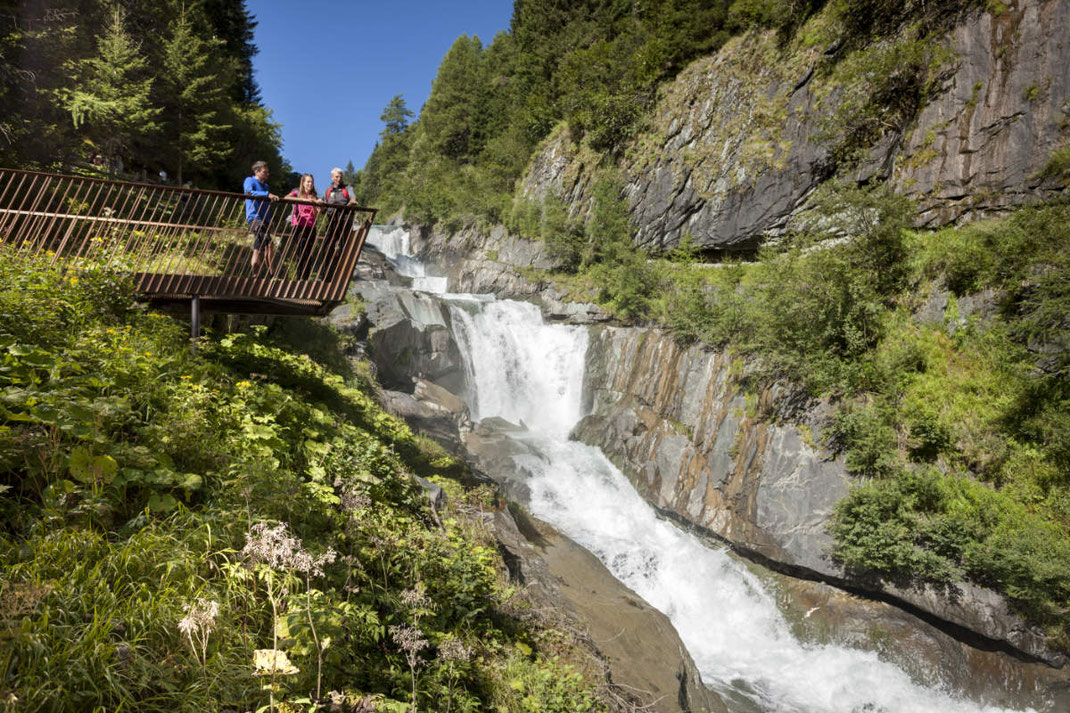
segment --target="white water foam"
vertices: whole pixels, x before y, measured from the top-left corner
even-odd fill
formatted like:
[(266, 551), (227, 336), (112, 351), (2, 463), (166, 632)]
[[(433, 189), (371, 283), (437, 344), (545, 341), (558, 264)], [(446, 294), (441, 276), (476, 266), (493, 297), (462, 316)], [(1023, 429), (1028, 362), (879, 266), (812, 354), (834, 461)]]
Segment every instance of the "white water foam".
[(463, 354), (470, 385), (470, 411), (474, 420), (496, 415), (516, 424), (523, 423), (528, 429), (564, 440), (577, 419), (582, 396), (582, 378), (575, 379), (576, 372), (582, 375), (587, 343), (587, 331), (580, 327), (544, 325), (538, 308), (531, 304), (512, 301), (497, 301), (482, 303), (466, 301), (451, 305), (450, 311), (454, 335)]
[(661, 519), (598, 449), (565, 438), (579, 417), (587, 331), (580, 327), (545, 325), (537, 308), (525, 303), (502, 301), (475, 305), (473, 312), (452, 307), (454, 332), (468, 367), (475, 393), (471, 406), (474, 417), (498, 416), (514, 422), (522, 419), (530, 430), (521, 437), (537, 455), (516, 456), (517, 463), (530, 474), (531, 510), (595, 554), (617, 578), (670, 618), (707, 682), (735, 708), (783, 713), (987, 713), (999, 710), (915, 684), (905, 672), (870, 652), (833, 645), (807, 645), (796, 641), (773, 599), (755, 576), (721, 549), (709, 547), (671, 523)]
[(732, 711), (788, 713), (991, 713), (1004, 709), (988, 707), (941, 690), (916, 685), (904, 671), (879, 659), (875, 653), (831, 645), (810, 645), (797, 642), (771, 596), (756, 577), (720, 548), (707, 546), (672, 523), (662, 520), (597, 448), (567, 440), (568, 432), (581, 416), (583, 373), (588, 334), (584, 327), (545, 325), (537, 308), (526, 303), (447, 295), (451, 305), (451, 322), (469, 374), (469, 405), (473, 418), (500, 417), (529, 428), (519, 436), (535, 454), (514, 457), (529, 476), (532, 512), (595, 554), (618, 579), (670, 618), (707, 684), (717, 691)]

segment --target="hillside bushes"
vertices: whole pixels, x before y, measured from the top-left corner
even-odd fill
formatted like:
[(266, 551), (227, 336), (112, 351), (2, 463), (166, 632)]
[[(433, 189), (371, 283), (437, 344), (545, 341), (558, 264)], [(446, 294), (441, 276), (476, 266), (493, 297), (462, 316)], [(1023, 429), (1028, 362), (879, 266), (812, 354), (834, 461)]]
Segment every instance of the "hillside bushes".
[[(0, 253), (0, 614), (0, 701), (43, 711), (131, 708), (141, 711), (347, 708), (402, 711), (413, 705), (440, 710), (591, 711), (603, 709), (588, 676), (590, 665), (565, 636), (531, 621), (507, 579), (496, 546), (478, 513), (500, 505), (486, 489), (469, 491), (441, 475), (463, 473), (463, 466), (423, 444), (354, 382), (274, 343), (260, 331), (203, 341), (199, 354), (191, 353), (183, 325), (133, 305), (130, 285), (117, 276), (90, 269), (74, 273)], [(437, 525), (412, 473), (433, 477), (451, 493)]]

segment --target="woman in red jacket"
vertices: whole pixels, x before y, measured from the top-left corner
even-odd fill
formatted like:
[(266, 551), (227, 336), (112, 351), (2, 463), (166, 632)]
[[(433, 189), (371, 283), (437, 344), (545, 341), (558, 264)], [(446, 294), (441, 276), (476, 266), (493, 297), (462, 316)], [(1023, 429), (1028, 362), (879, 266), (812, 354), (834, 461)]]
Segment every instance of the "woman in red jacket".
[[(296, 279), (308, 279), (312, 266), (315, 241), (315, 230), (318, 208), (314, 205), (298, 204), (293, 207), (291, 222), (294, 228), (293, 235), (293, 250), (291, 254), (296, 265)], [(292, 191), (288, 196), (304, 200), (312, 200), (322, 204), (315, 189), (313, 176), (309, 174), (302, 174), (298, 187)]]

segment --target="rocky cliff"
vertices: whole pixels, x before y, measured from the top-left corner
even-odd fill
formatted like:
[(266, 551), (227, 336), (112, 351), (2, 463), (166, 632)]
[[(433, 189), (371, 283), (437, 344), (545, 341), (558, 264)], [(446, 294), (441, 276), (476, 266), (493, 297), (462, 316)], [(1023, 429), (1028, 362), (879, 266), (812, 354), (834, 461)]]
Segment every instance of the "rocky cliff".
[(827, 404), (779, 387), (747, 393), (738, 384), (747, 364), (722, 352), (680, 345), (669, 335), (653, 329), (595, 327), (588, 351), (585, 387), (589, 414), (574, 428), (574, 436), (603, 450), (628, 477), (645, 498), (671, 516), (694, 525), (782, 572), (832, 583), (854, 591), (863, 591), (903, 606), (933, 622), (947, 624), (979, 645), (1000, 648), (1063, 667), (1066, 658), (1046, 648), (1043, 634), (1028, 627), (996, 593), (963, 582), (947, 591), (921, 585), (910, 585), (859, 577), (845, 571), (830, 556), (832, 542), (825, 527), (835, 504), (846, 494), (849, 478), (841, 461), (822, 445), (829, 409)]
[[(850, 54), (838, 46), (817, 16), (790, 47), (780, 47), (775, 33), (752, 33), (732, 40), (718, 54), (696, 61), (663, 91), (649, 126), (628, 149), (621, 165), (637, 243), (656, 249), (674, 246), (685, 234), (708, 248), (745, 248), (784, 228), (819, 184), (837, 175), (858, 180), (890, 179), (899, 192), (918, 200), (917, 224), (932, 226), (1021, 204), (1061, 189), (1061, 184), (1036, 177), (1054, 150), (1070, 139), (1070, 33), (1070, 0), (1015, 0), (996, 13), (975, 11), (930, 50), (929, 86), (923, 106), (905, 122), (893, 121), (866, 136), (859, 160), (845, 162), (841, 157), (851, 101), (879, 89), (871, 66), (898, 61), (893, 39)], [(550, 194), (570, 204), (574, 212), (586, 210), (590, 180), (601, 158), (573, 141), (564, 127), (546, 140), (522, 181), (522, 194), (537, 200)]]
[[(830, 406), (781, 387), (747, 393), (738, 383), (748, 364), (719, 351), (682, 346), (657, 329), (592, 325), (586, 364), (584, 417), (572, 436), (601, 448), (660, 512), (772, 569), (755, 568), (775, 594), (801, 640), (872, 648), (931, 685), (953, 685), (997, 706), (1031, 702), (1040, 711), (1070, 704), (1070, 670), (1051, 668), (1065, 663), (992, 592), (963, 584), (953, 592), (861, 579), (845, 571), (829, 557), (831, 541), (824, 528), (827, 517), (849, 486), (842, 462), (821, 443)], [(468, 388), (450, 332), (450, 306), (437, 297), (379, 283), (358, 283), (372, 327), (368, 347), (381, 374), (389, 374), (395, 389), (383, 392), (386, 403), (415, 427), (465, 457), (481, 472), (492, 473), (510, 498), (522, 503), (528, 498), (525, 470), (514, 461), (523, 445), (508, 436), (517, 427), (495, 418), (473, 424), (461, 398)], [(524, 537), (499, 534), (525, 579), (556, 591), (553, 607), (565, 607), (590, 623), (592, 640), (614, 663), (614, 680), (639, 683), (658, 697), (670, 692), (666, 682), (684, 670), (680, 685), (693, 709), (718, 708), (716, 698), (705, 700), (691, 664), (659, 617), (613, 581), (595, 559), (547, 532), (521, 529)], [(630, 616), (647, 646), (619, 648), (614, 621)], [(331, 317), (340, 328), (362, 330), (361, 322), (340, 311)], [(515, 273), (498, 283), (527, 290), (525, 280)], [(609, 612), (584, 605), (593, 589)], [(509, 273), (507, 263), (498, 263), (484, 275)], [(676, 699), (658, 699), (672, 708)]]

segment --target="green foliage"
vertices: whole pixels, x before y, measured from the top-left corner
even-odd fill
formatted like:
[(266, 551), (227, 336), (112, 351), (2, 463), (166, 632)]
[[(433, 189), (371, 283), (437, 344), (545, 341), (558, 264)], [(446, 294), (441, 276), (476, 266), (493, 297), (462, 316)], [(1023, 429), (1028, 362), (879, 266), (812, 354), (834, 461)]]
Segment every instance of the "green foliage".
[(657, 284), (657, 277), (645, 251), (633, 246), (626, 202), (622, 196), (619, 180), (611, 176), (604, 176), (595, 181), (590, 215), (586, 224), (586, 245), (582, 255), (581, 266), (587, 269), (599, 289), (598, 301), (625, 319), (643, 318), (647, 315)]
[(130, 150), (135, 137), (154, 134), (158, 129), (160, 109), (151, 105), (150, 94), (154, 80), (147, 72), (148, 63), (140, 53), (140, 48), (127, 32), (122, 11), (116, 8), (98, 41), (96, 56), (80, 61), (67, 62), (67, 70), (79, 80), (74, 87), (57, 89), (57, 95), (65, 110), (70, 114), (76, 129), (84, 125), (92, 141), (103, 149), (109, 162)]
[(409, 120), (415, 115), (408, 108), (402, 95), (395, 95), (384, 109), (379, 119), (384, 122), (384, 129), (380, 136), (403, 133), (408, 128)]
[[(1070, 523), (1070, 349), (1065, 337), (1070, 317), (1070, 205), (1064, 200), (1020, 209), (1007, 218), (922, 234), (909, 233), (910, 204), (886, 190), (831, 184), (813, 197), (813, 208), (792, 233), (759, 253), (756, 261), (704, 265), (688, 239), (659, 261), (645, 261), (658, 295), (646, 291), (628, 316), (650, 315), (682, 339), (726, 348), (749, 359), (746, 376), (757, 389), (783, 379), (805, 386), (813, 395), (832, 395), (840, 403), (823, 445), (842, 454), (849, 471), (863, 480), (837, 508), (832, 527), (839, 558), (850, 567), (904, 582), (919, 578), (946, 585), (968, 579), (1003, 592), (1028, 620), (1048, 628), (1057, 646), (1067, 647)], [(630, 274), (626, 254), (642, 255), (628, 245), (626, 213), (610, 180), (599, 184), (589, 220), (580, 274), (560, 280), (569, 289), (582, 279), (591, 281), (606, 305), (622, 314), (631, 306), (628, 290), (645, 283)], [(513, 228), (519, 232), (537, 230), (543, 220), (544, 206), (517, 203)], [(951, 292), (943, 320), (927, 311), (924, 324), (915, 313), (925, 296), (946, 286)]]
[(363, 185), (369, 186), (369, 199), (392, 210), (404, 207), (407, 219), (454, 229), (484, 221), (503, 223), (511, 210), (514, 187), (536, 146), (564, 119), (571, 127), (573, 136), (600, 151), (618, 153), (641, 129), (643, 113), (653, 104), (658, 84), (681, 70), (690, 60), (719, 48), (730, 36), (727, 24), (728, 0), (710, 3), (697, 0), (658, 0), (638, 5), (593, 2), (563, 3), (523, 2), (516, 5), (509, 33), (501, 33), (485, 48), (477, 38), (459, 37), (442, 61), (431, 94), (416, 123), (407, 128), (405, 144), (382, 140), (364, 168)]
[(1055, 150), (1049, 158), (1040, 174), (1043, 177), (1049, 177), (1063, 180), (1064, 182), (1070, 179), (1070, 145), (1066, 145)]
[[(70, 169), (135, 179), (143, 169), (154, 176), (162, 168), (172, 176), (195, 181), (202, 187), (236, 188), (254, 160), (266, 160), (276, 176), (289, 172), (279, 153), (281, 140), (268, 110), (260, 102), (252, 70), (254, 20), (242, 0), (166, 0), (156, 3), (116, 3), (88, 0), (76, 8), (20, 12), (4, 18), (0, 31), (0, 53), (6, 58), (0, 73), (0, 96), (5, 107), (0, 122), (0, 161), (23, 168)], [(86, 163), (97, 152), (108, 160), (105, 171)]]
[[(1029, 620), (1048, 627), (1057, 646), (1070, 645), (1065, 637), (1070, 571), (1066, 566), (1070, 535), (1067, 429), (1068, 397), (1065, 327), (1070, 313), (1070, 294), (1066, 292), (1070, 212), (1065, 201), (1020, 210), (1009, 218), (923, 235), (917, 269), (924, 279), (944, 279), (955, 294), (975, 296), (981, 289), (999, 297), (998, 312), (983, 324), (972, 317), (962, 327), (957, 310), (949, 310), (948, 326), (920, 327), (904, 312), (892, 316), (893, 327), (864, 361), (874, 403), (840, 413), (836, 426), (850, 469), (878, 479), (855, 489), (837, 510), (833, 530), (843, 562), (894, 577), (919, 576), (948, 583), (965, 577), (1002, 591)], [(942, 464), (948, 475), (921, 469), (928, 460)], [(981, 485), (971, 478), (988, 481), (995, 489)]]
[(836, 556), (848, 566), (882, 572), (890, 577), (923, 578), (948, 584), (967, 576), (1003, 592), (1031, 620), (1049, 626), (1061, 646), (1068, 642), (1058, 640), (1070, 601), (1070, 543), (1065, 530), (1004, 494), (988, 489), (968, 479), (942, 476), (937, 472), (898, 470), (892, 477), (854, 488), (837, 507), (830, 532), (837, 538)]
[(194, 30), (191, 14), (183, 4), (178, 16), (171, 22), (170, 33), (164, 45), (162, 84), (166, 87), (164, 111), (172, 120), (169, 124), (169, 139), (175, 151), (175, 182), (182, 185), (186, 174), (193, 173), (203, 175), (216, 168), (229, 157), (231, 148), (224, 134), (233, 127), (224, 123), (225, 103), (225, 88), (219, 71), (221, 40), (215, 38), (205, 39)]
[[(331, 689), (354, 701), (378, 700), (381, 710), (405, 710), (398, 701), (412, 696), (420, 708), (531, 710), (596, 710), (591, 684), (551, 656), (567, 650), (545, 630), (520, 622), (497, 550), (476, 508), (500, 506), (481, 491), (469, 496), (457, 482), (437, 525), (411, 473), (464, 475), (464, 466), (415, 437), (404, 423), (382, 412), (366, 387), (278, 345), (309, 338), (292, 327), (228, 335), (190, 352), (185, 326), (131, 305), (131, 288), (122, 278), (89, 269), (76, 273), (0, 253), (0, 553), (0, 641), (0, 691), (45, 711), (130, 708), (143, 711), (326, 708)], [(534, 648), (520, 688), (510, 686), (516, 640)], [(389, 629), (408, 626), (425, 643), (417, 659)]]
[(421, 115), (421, 137), (426, 143), (423, 150), (454, 160), (462, 159), (479, 151), (479, 138), (478, 127), (474, 124), (479, 98), (478, 89), (483, 85), (481, 56), (482, 44), (477, 37), (462, 36), (456, 40), (443, 59), (440, 66), (424, 111)]

